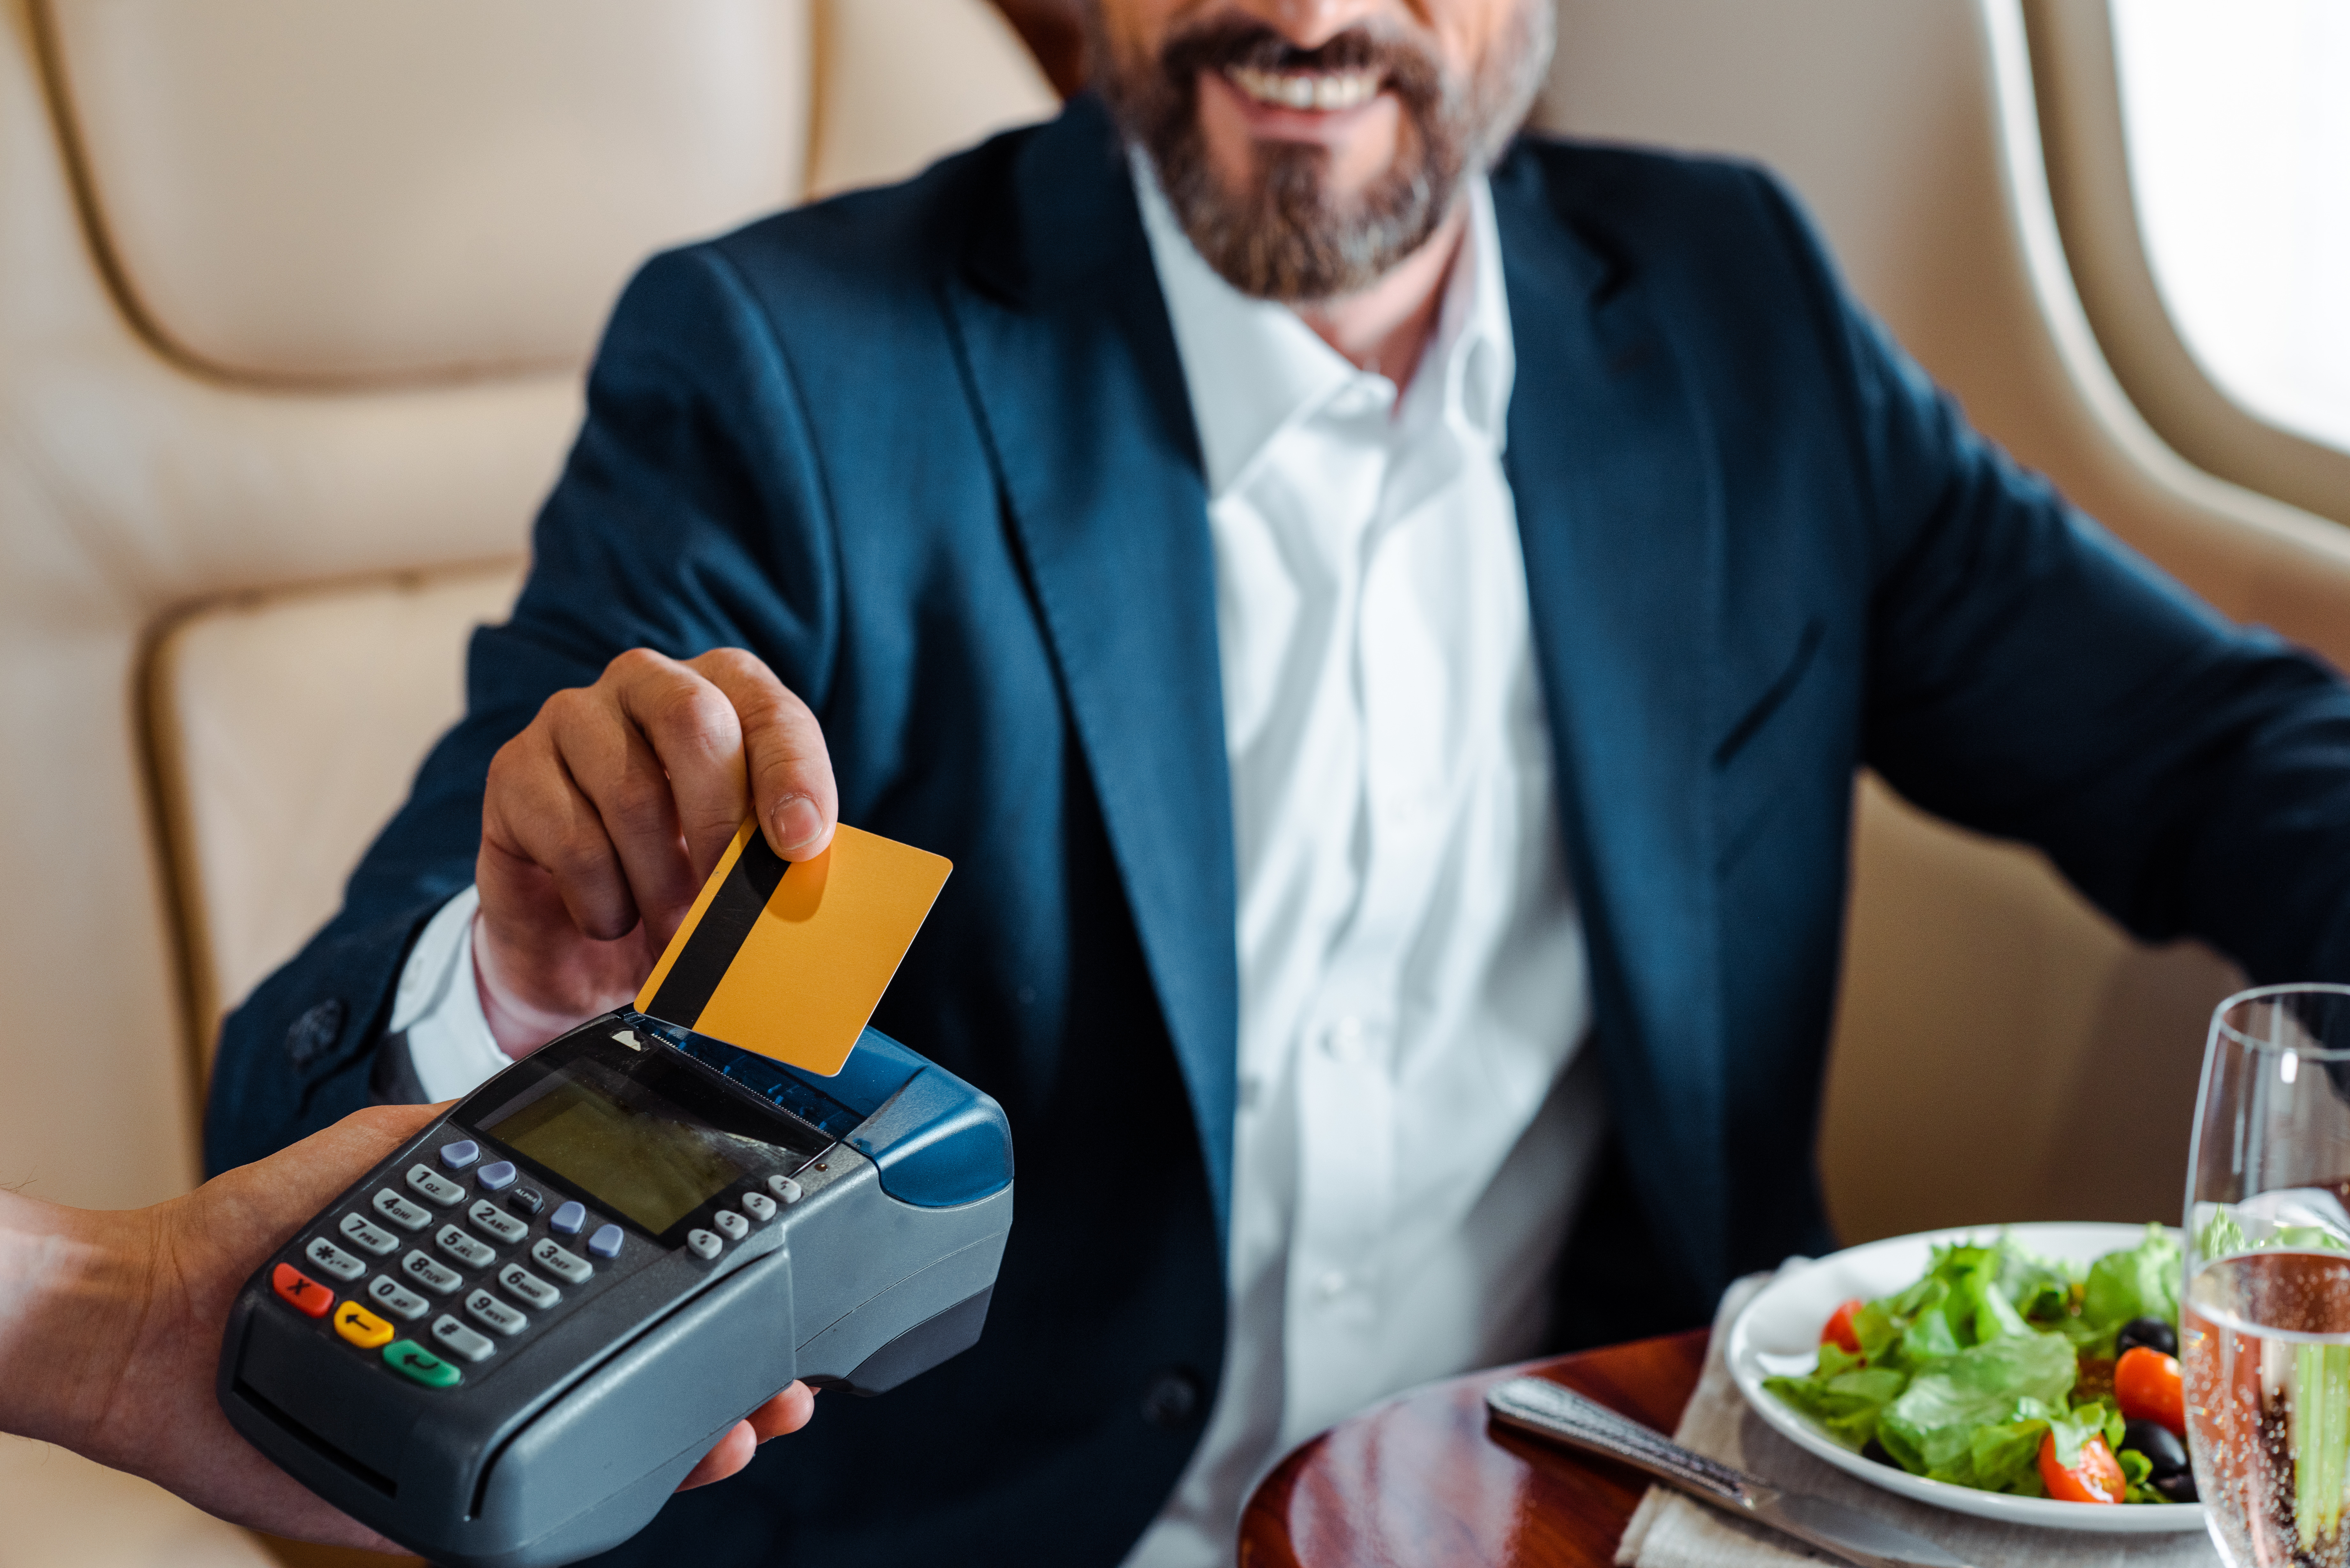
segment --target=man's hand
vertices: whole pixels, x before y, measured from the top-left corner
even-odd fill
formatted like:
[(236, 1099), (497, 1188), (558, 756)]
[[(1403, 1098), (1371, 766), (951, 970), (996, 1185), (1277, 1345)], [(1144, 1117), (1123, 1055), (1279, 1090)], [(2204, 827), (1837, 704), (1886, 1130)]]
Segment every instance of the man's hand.
[(822, 731), (809, 709), (750, 653), (728, 648), (681, 663), (643, 649), (617, 657), (592, 687), (562, 691), (548, 699), (531, 725), (499, 751), (489, 770), (476, 877), (482, 901), (473, 950), (484, 1012), (502, 1049), (517, 1057), (588, 1018), (625, 1002), (642, 983), (743, 818), (754, 812), (771, 846), (786, 860), (808, 860), (828, 846), (837, 820), (837, 795)]
[[(215, 1367), (229, 1310), (243, 1282), (318, 1209), (445, 1106), (383, 1106), (361, 1111), (274, 1157), (224, 1174), (188, 1195), (146, 1210), (115, 1212), (71, 1210), (0, 1191), (0, 1428), (48, 1440), (159, 1483), (216, 1516), (277, 1534), (383, 1551), (400, 1550), (316, 1497), (244, 1441), (228, 1423), (214, 1397)], [(730, 1431), (691, 1471), (680, 1489), (722, 1479), (743, 1469), (761, 1441), (804, 1427), (814, 1410), (812, 1392), (796, 1382)]]

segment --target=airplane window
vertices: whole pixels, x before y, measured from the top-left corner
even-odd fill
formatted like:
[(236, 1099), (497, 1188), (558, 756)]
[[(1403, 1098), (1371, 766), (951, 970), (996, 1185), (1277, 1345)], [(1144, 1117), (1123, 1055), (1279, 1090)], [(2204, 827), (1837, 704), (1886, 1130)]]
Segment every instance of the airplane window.
[(2113, 0), (2112, 12), (2130, 178), (2149, 266), (2180, 337), (2211, 380), (2255, 415), (2320, 441), (2350, 451), (2350, 5), (2334, 0)]

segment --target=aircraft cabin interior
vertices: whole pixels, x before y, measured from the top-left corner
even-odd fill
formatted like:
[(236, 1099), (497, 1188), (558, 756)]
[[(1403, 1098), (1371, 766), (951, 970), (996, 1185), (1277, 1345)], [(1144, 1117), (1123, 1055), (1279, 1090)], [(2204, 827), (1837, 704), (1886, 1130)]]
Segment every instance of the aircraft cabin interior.
[[(225, 1018), (339, 909), (347, 879), (464, 706), (472, 637), (506, 618), (531, 566), (531, 527), (581, 429), (587, 372), (623, 287), (649, 256), (779, 211), (899, 181), (1008, 130), (1053, 119), (1088, 79), (1084, 0), (0, 0), (0, 996), (6, 998), (0, 1187), (49, 1202), (108, 1211), (160, 1203), (203, 1180), (205, 1101)], [(2218, 612), (2350, 670), (2350, 20), (2324, 0), (2214, 6), (2177, 0), (1555, 0), (1556, 47), (1531, 118), (1540, 134), (1723, 157), (1769, 170), (1800, 202), (1852, 294), (1991, 441)], [(2178, 1220), (2212, 1009), (2251, 980), (2202, 941), (2140, 942), (2072, 888), (2041, 850), (1951, 826), (1863, 768), (1853, 775), (1848, 892), (1815, 1147), (1817, 1178), (1838, 1246), (1988, 1222)], [(389, 1559), (228, 1524), (153, 1484), (34, 1438), (0, 1437), (0, 1568), (359, 1563)]]

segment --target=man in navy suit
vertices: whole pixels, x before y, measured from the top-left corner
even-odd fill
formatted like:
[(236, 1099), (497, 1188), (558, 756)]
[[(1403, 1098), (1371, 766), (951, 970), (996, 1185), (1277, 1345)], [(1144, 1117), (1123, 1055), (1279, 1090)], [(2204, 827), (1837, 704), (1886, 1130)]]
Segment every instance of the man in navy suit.
[(1092, 98), (897, 186), (792, 213), (652, 261), (618, 306), (514, 618), (474, 639), (467, 711), (351, 881), (343, 912), (229, 1021), (206, 1128), (215, 1168), (248, 1160), (370, 1098), (444, 1093), (631, 992), (743, 814), (788, 857), (818, 854), (841, 819), (949, 855), (958, 869), (875, 1021), (1001, 1099), (1020, 1144), (1020, 1214), (982, 1344), (879, 1402), (838, 1401), (733, 1488), (681, 1499), (615, 1560), (963, 1562), (1212, 1563), (1250, 1478), (1302, 1428), (1410, 1377), (1539, 1347), (1700, 1323), (1727, 1279), (1828, 1241), (1810, 1152), (1844, 908), (1852, 775), (1864, 763), (1929, 810), (2042, 846), (2090, 898), (2141, 936), (2202, 935), (2263, 980), (2340, 976), (2350, 870), (2350, 695), (2316, 662), (2205, 608), (1989, 447), (1846, 295), (1787, 197), (1751, 168), (1512, 137), (1547, 58), (1544, 0), (1103, 0)]

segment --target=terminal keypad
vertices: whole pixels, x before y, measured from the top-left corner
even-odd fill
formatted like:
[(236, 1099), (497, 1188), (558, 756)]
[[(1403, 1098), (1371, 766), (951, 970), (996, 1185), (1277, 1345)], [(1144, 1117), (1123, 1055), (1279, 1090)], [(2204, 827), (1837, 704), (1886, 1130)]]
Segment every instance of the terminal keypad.
[[(369, 1192), (335, 1220), (331, 1234), (310, 1234), (302, 1244), (301, 1265), (278, 1264), (275, 1292), (293, 1310), (317, 1319), (333, 1311), (331, 1332), (355, 1350), (379, 1355), (389, 1368), (426, 1387), (452, 1388), (541, 1316), (562, 1307), (566, 1288), (584, 1288), (629, 1249), (625, 1231), (580, 1202), (518, 1183), (515, 1163), (492, 1158), (472, 1139), (454, 1139), (426, 1149), (390, 1184)], [(802, 1195), (798, 1182), (777, 1176), (757, 1189), (742, 1191), (684, 1238), (686, 1251), (712, 1262)], [(502, 1247), (522, 1247), (521, 1259), (500, 1255)], [(338, 1303), (336, 1285), (348, 1287), (351, 1295)], [(535, 1241), (529, 1233), (542, 1220), (545, 1229)]]

